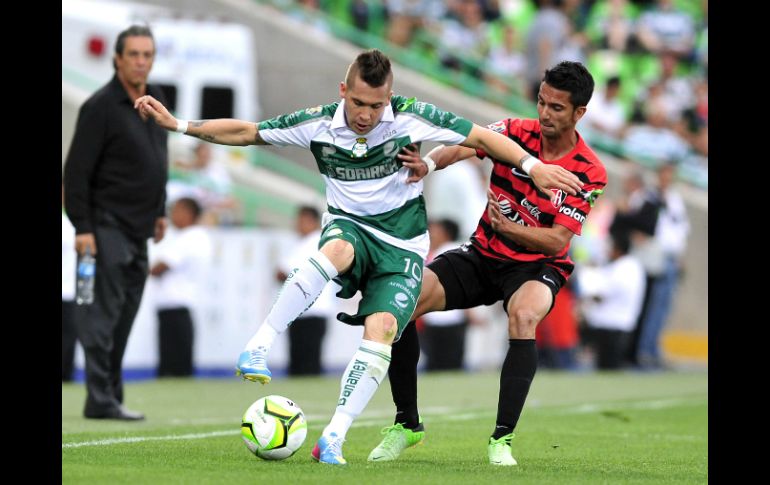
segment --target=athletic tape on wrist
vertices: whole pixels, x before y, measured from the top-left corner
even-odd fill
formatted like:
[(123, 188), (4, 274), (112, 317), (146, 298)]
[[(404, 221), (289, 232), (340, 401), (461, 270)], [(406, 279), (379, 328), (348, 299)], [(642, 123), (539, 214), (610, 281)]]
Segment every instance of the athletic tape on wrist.
[(186, 133), (187, 130), (189, 125), (188, 121), (184, 120), (177, 120), (177, 126), (175, 131), (182, 134)]
[(428, 166), (428, 175), (436, 169), (436, 164), (434, 160), (428, 155), (426, 155), (423, 159), (423, 160)]
[(523, 162), (521, 162), (522, 169), (528, 176), (533, 166), (539, 163), (543, 163), (540, 160), (528, 154)]

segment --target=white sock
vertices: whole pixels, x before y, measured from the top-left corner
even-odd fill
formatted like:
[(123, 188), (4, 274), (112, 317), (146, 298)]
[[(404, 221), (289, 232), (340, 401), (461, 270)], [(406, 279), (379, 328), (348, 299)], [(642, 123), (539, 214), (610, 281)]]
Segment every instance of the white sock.
[(341, 381), (341, 391), (335, 414), (323, 432), (324, 437), (333, 432), (343, 439), (355, 418), (360, 415), (386, 376), (391, 358), (391, 346), (368, 340), (362, 340), (360, 347), (351, 360), (344, 372)]
[(338, 274), (337, 270), (324, 254), (319, 251), (289, 274), (277, 298), (265, 320), (256, 333), (247, 344), (246, 351), (262, 347), (266, 353), (272, 346), (276, 336), (285, 331), (291, 323), (309, 308), (316, 300), (328, 282)]
[(280, 333), (277, 331), (270, 325), (265, 322), (263, 322), (257, 331), (249, 341), (244, 350), (262, 349), (266, 353), (271, 348), (276, 338)]

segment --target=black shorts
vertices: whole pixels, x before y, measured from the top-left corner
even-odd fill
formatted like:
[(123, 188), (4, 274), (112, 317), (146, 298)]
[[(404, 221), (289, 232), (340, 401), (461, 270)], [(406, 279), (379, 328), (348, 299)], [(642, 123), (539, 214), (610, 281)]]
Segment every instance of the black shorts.
[(551, 304), (552, 308), (558, 292), (567, 280), (556, 269), (544, 263), (532, 262), (520, 262), (512, 260), (500, 260), (484, 256), (472, 244), (466, 244), (458, 248), (445, 252), (436, 257), (428, 266), (437, 276), (445, 291), (446, 297), (446, 310), (471, 308), (480, 305), (490, 305), (503, 300), (503, 308), (507, 313), (507, 304), (513, 294), (527, 281), (536, 280), (546, 284), (552, 292), (553, 298)]

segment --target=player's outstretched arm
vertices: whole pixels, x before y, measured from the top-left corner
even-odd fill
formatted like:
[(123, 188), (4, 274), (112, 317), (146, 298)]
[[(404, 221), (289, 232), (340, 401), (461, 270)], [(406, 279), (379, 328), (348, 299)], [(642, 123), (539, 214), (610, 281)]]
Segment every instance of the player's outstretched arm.
[(575, 175), (558, 165), (546, 164), (528, 154), (522, 147), (507, 137), (493, 131), (474, 124), (468, 138), (461, 144), (467, 147), (480, 148), (493, 157), (518, 168), (529, 174), (536, 186), (544, 193), (548, 193), (548, 189), (560, 189), (572, 195), (576, 195), (580, 190), (583, 184)]
[(134, 106), (143, 118), (151, 118), (160, 126), (170, 131), (176, 131), (214, 143), (226, 145), (244, 146), (251, 145), (262, 145), (266, 144), (259, 135), (257, 123), (233, 119), (223, 119), (192, 121), (177, 120), (162, 104), (151, 96), (146, 95), (137, 99)]
[(401, 159), (404, 166), (410, 169), (410, 175), (406, 182), (409, 183), (417, 182), (434, 170), (440, 170), (458, 161), (475, 156), (475, 151), (476, 150), (458, 145), (447, 147), (441, 144), (434, 148), (423, 158), (420, 157), (419, 150), (410, 150), (405, 147), (397, 157)]

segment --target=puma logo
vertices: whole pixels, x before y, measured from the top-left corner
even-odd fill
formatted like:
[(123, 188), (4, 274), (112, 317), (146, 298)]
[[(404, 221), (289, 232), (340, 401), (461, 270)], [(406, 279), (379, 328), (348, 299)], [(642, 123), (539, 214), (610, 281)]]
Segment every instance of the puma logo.
[(304, 290), (298, 282), (293, 283), (301, 290), (303, 294), (305, 299), (309, 298), (310, 294)]

